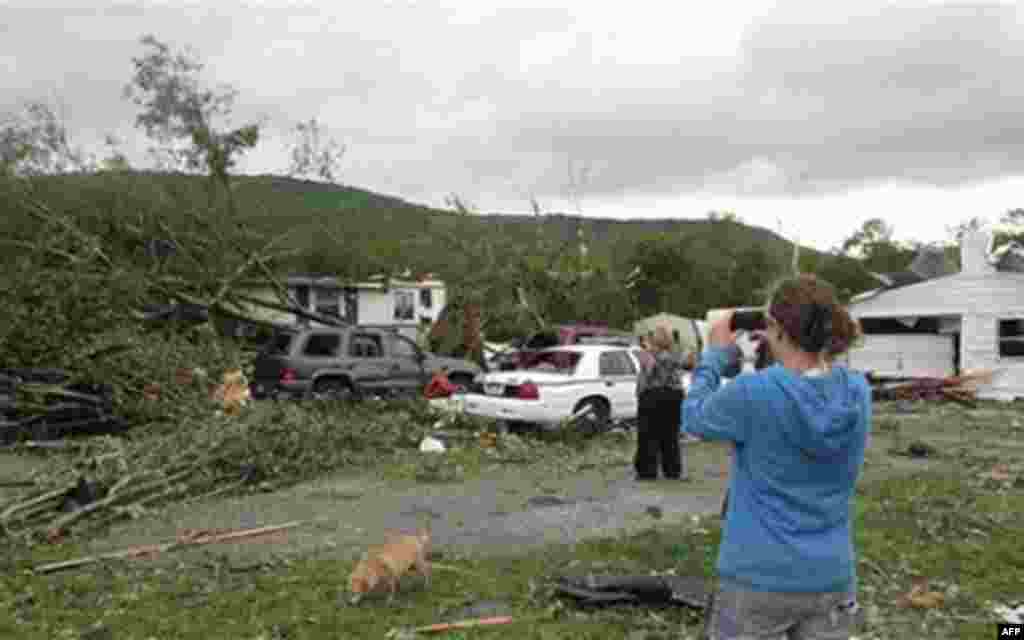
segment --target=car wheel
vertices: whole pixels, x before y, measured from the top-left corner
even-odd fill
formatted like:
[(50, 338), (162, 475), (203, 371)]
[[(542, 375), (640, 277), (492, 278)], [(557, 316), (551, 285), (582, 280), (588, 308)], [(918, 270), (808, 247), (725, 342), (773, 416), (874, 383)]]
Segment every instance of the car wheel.
[(319, 399), (342, 400), (349, 400), (354, 399), (355, 393), (350, 383), (346, 380), (330, 378), (317, 381), (314, 386), (313, 391), (315, 397)]
[(463, 388), (467, 391), (469, 391), (472, 385), (474, 377), (467, 374), (456, 373), (449, 376), (450, 383)]
[(610, 423), (610, 407), (606, 401), (600, 398), (589, 398), (582, 401), (574, 408), (573, 413), (575, 415), (586, 409), (590, 409), (574, 421), (575, 427), (588, 434), (596, 434), (606, 429)]

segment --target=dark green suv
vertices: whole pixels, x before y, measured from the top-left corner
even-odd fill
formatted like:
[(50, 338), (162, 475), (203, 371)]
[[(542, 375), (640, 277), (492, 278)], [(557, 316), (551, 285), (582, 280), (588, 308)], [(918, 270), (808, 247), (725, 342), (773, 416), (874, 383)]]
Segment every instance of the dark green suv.
[(350, 327), (346, 328), (316, 328), (278, 333), (257, 356), (251, 391), (255, 398), (319, 395), (342, 397), (369, 395), (418, 394), (435, 371), (444, 366), (448, 367), (450, 381), (467, 389), (482, 369), (468, 360), (441, 357), (421, 350), (412, 340), (389, 330)]

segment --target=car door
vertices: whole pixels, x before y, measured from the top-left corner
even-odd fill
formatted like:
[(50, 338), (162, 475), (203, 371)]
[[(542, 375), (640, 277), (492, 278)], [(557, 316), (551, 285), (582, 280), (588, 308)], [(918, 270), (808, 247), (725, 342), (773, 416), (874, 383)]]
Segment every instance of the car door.
[(634, 360), (624, 348), (620, 350), (610, 350), (601, 352), (599, 360), (599, 375), (602, 381), (603, 388), (612, 405), (612, 414), (616, 417), (632, 417), (636, 415), (637, 405), (635, 390), (637, 370)]
[(351, 364), (352, 375), (360, 389), (377, 391), (387, 386), (390, 374), (390, 364), (385, 355), (383, 342), (380, 335), (372, 332), (356, 332), (349, 333), (348, 350), (348, 359)]
[(398, 334), (387, 335), (389, 374), (389, 386), (402, 393), (418, 393), (421, 387), (427, 383), (427, 373), (423, 368), (420, 350), (412, 341)]
[(300, 351), (291, 364), (296, 371), (297, 379), (305, 381), (311, 380), (320, 370), (336, 367), (341, 356), (342, 334), (336, 331), (313, 331), (306, 335)]

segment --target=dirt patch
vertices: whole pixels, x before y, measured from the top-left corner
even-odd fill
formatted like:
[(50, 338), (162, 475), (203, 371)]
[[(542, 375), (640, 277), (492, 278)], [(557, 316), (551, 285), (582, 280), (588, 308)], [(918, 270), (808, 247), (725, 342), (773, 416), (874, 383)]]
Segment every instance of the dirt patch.
[[(240, 563), (269, 562), (279, 555), (315, 553), (350, 558), (389, 529), (410, 529), (430, 520), (436, 548), (448, 553), (501, 555), (555, 543), (573, 543), (588, 539), (658, 527), (678, 526), (696, 515), (714, 514), (719, 511), (725, 480), (718, 473), (727, 453), (721, 444), (701, 443), (687, 448), (691, 482), (661, 480), (654, 483), (635, 483), (631, 465), (617, 465), (568, 473), (541, 466), (526, 474), (521, 468), (505, 468), (481, 478), (455, 484), (418, 484), (387, 479), (380, 473), (335, 477), (277, 492), (172, 508), (159, 515), (120, 526), (107, 536), (91, 543), (92, 550), (101, 552), (171, 539), (182, 529), (209, 529), (253, 527), (300, 520), (307, 524), (289, 532), (278, 544), (243, 543), (211, 545), (178, 553), (156, 561), (175, 562), (212, 555), (227, 556)], [(889, 444), (885, 438), (877, 438), (865, 475), (876, 478), (928, 468), (934, 461), (893, 458), (882, 453)]]

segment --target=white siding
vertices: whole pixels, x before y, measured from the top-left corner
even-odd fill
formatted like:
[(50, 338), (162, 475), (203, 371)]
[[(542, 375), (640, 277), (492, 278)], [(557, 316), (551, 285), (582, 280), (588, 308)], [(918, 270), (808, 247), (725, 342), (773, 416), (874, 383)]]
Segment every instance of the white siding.
[(873, 371), (877, 376), (892, 377), (944, 377), (954, 374), (954, 354), (953, 337), (949, 335), (919, 334), (871, 334), (864, 336), (863, 344), (850, 350), (846, 360), (851, 368), (863, 371)]
[(992, 274), (976, 276), (960, 274), (931, 280), (882, 293), (875, 297), (853, 304), (850, 308), (853, 315), (860, 318), (877, 317), (955, 315), (970, 313), (1007, 313), (1024, 314), (1024, 273), (997, 272)]
[(446, 289), (441, 287), (433, 287), (433, 307), (431, 310), (431, 317), (432, 321), (436, 321), (442, 311), (447, 303), (446, 293)]
[(393, 310), (393, 298), (391, 293), (379, 290), (368, 290), (364, 289), (358, 291), (358, 324), (393, 324), (392, 314)]
[(1024, 317), (1024, 314), (993, 313), (966, 315), (963, 326), (961, 363), (963, 369), (972, 370), (987, 369), (997, 371), (992, 384), (979, 387), (979, 397), (993, 399), (1008, 399), (1024, 396), (1024, 358), (1000, 358), (998, 354), (998, 320), (1013, 317)]

